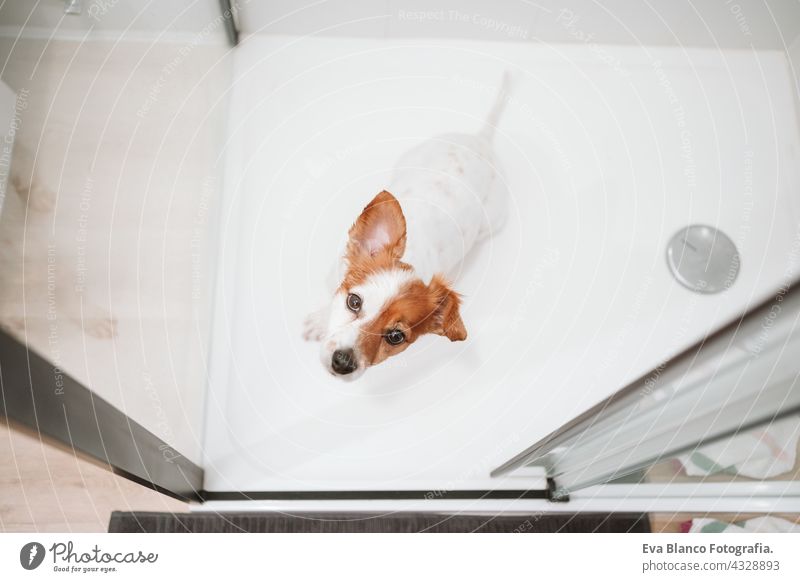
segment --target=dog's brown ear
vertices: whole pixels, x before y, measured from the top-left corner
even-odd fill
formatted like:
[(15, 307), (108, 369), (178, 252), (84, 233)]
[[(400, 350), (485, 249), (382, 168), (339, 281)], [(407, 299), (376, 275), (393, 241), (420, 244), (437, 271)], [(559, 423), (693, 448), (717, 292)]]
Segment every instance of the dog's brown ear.
[(348, 254), (363, 254), (374, 256), (384, 251), (388, 251), (395, 259), (400, 259), (405, 251), (406, 235), (406, 222), (400, 204), (393, 195), (386, 191), (382, 191), (364, 208), (361, 214), (349, 230), (349, 241), (347, 249)]
[(439, 275), (435, 275), (428, 287), (435, 298), (436, 308), (433, 321), (432, 332), (446, 337), (452, 341), (461, 341), (466, 339), (467, 332), (460, 315), (460, 296), (452, 290), (446, 280)]

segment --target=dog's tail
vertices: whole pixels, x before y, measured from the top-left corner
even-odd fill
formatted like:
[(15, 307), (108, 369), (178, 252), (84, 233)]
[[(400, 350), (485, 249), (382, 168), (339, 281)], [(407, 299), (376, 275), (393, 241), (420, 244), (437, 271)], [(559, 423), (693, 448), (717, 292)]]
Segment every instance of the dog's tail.
[(483, 128), (479, 134), (490, 142), (493, 138), (497, 125), (509, 101), (512, 81), (510, 72), (506, 70), (503, 75), (501, 84), (496, 95), (494, 104), (488, 115)]

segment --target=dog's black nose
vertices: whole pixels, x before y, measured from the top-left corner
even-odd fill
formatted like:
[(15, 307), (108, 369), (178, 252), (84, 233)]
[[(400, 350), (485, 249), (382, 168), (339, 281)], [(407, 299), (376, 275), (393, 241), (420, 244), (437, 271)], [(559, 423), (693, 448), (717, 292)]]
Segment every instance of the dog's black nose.
[(338, 374), (345, 375), (351, 373), (357, 369), (357, 365), (354, 353), (352, 349), (346, 349), (344, 350), (335, 350), (332, 356), (332, 369)]

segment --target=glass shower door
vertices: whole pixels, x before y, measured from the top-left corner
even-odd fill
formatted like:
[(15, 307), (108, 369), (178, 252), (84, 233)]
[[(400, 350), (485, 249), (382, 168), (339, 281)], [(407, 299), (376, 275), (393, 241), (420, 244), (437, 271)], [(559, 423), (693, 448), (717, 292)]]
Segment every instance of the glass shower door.
[[(621, 390), (494, 470), (491, 476), (498, 476), (529, 466), (544, 467), (555, 484), (554, 497), (561, 498), (578, 489), (619, 479), (668, 459), (682, 458), (707, 470), (703, 460), (715, 462), (701, 453), (712, 446), (719, 459), (730, 459), (737, 450), (742, 463), (753, 465), (753, 455), (767, 456), (771, 450), (791, 456), (791, 464), (796, 464), (795, 452), (800, 434), (800, 285), (796, 283), (783, 286), (773, 298)], [(763, 450), (747, 449), (741, 437), (761, 428), (779, 426), (788, 443), (763, 443)], [(770, 459), (761, 459), (765, 474), (769, 474)]]

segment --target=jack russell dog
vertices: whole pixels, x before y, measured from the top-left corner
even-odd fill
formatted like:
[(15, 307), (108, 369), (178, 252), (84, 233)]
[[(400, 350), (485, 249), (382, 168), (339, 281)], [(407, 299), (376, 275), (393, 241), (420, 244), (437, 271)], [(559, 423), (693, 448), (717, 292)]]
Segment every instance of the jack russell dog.
[(346, 380), (358, 379), (366, 369), (402, 352), (424, 334), (438, 334), (452, 341), (464, 341), (468, 333), (460, 314), (461, 297), (450, 286), (466, 256), (477, 244), (501, 227), (505, 219), (508, 191), (495, 159), (492, 142), (496, 126), (508, 100), (509, 76), (506, 72), (494, 105), (481, 131), (476, 134), (451, 133), (432, 138), (405, 153), (396, 166), (389, 191), (383, 190), (369, 202), (349, 230), (348, 241), (337, 272), (343, 275), (335, 281), (332, 302), (305, 318), (304, 339), (321, 342), (321, 362), (331, 375)]

